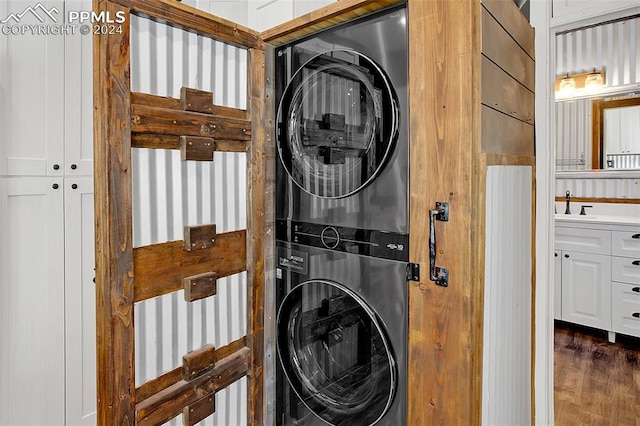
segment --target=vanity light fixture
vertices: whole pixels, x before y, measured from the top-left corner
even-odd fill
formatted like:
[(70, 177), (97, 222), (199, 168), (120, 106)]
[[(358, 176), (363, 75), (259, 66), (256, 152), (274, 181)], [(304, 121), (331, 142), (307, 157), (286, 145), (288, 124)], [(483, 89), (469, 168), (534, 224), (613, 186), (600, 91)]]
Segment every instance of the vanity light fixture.
[(562, 76), (557, 77), (555, 83), (555, 90), (559, 97), (566, 98), (579, 94), (579, 91), (588, 94), (595, 94), (599, 93), (604, 85), (604, 71), (598, 71), (594, 68), (593, 72), (570, 75), (568, 73)]

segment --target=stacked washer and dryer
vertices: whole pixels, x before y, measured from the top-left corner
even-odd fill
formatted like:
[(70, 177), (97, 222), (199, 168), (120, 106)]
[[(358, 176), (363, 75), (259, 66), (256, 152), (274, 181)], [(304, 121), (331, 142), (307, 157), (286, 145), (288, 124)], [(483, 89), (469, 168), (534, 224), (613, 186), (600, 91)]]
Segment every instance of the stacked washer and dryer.
[(279, 104), (276, 129), (279, 160), (276, 169), (276, 236), (277, 244), (276, 287), (277, 322), (276, 425), (406, 425), (407, 342), (408, 183), (408, 44), (405, 7), (389, 9), (330, 29), (278, 49), (276, 53), (276, 93)]

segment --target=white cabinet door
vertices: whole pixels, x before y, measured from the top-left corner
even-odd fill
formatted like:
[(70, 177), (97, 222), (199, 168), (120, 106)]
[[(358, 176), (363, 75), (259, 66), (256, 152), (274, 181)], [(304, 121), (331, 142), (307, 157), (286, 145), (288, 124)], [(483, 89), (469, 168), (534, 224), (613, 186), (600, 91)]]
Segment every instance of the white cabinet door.
[(1, 178), (0, 225), (2, 229), (2, 243), (0, 247), (0, 270), (2, 281), (0, 285), (0, 425), (64, 425), (64, 352), (64, 260), (63, 183), (61, 178), (31, 177), (27, 178)]
[(610, 330), (611, 322), (611, 256), (574, 252), (562, 252), (562, 320), (606, 330)]
[[(78, 32), (64, 36), (65, 42), (64, 106), (65, 110), (64, 165), (64, 175), (93, 175), (93, 73), (92, 50), (92, 34), (84, 35)], [(65, 7), (67, 11), (92, 11), (92, 0), (65, 0)]]
[(76, 178), (67, 177), (64, 184), (65, 200), (65, 309), (66, 357), (66, 425), (96, 425), (96, 365), (95, 288), (94, 281), (94, 210), (93, 179), (89, 177)]
[(338, 0), (253, 0), (248, 2), (248, 25), (253, 28), (259, 31), (263, 31), (310, 12), (335, 2)]
[[(0, 100), (0, 139), (3, 145), (0, 155), (0, 175), (56, 176), (63, 174), (64, 106), (64, 39), (65, 35), (34, 35), (28, 34), (0, 34), (1, 95)], [(29, 29), (29, 23), (32, 27), (62, 24), (64, 20), (64, 1), (53, 1), (29, 2), (22, 0), (0, 0), (0, 20), (9, 19), (3, 28)]]
[(562, 256), (561, 258), (562, 252), (557, 249), (554, 253), (554, 319), (562, 319)]

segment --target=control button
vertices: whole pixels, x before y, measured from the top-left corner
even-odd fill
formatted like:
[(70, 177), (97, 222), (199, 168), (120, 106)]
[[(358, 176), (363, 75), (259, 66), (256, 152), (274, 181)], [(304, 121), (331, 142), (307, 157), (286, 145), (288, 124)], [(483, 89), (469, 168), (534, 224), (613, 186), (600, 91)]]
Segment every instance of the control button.
[(337, 247), (340, 241), (340, 236), (337, 230), (333, 227), (328, 226), (324, 228), (321, 234), (321, 239), (322, 243), (325, 247), (329, 249), (333, 249)]

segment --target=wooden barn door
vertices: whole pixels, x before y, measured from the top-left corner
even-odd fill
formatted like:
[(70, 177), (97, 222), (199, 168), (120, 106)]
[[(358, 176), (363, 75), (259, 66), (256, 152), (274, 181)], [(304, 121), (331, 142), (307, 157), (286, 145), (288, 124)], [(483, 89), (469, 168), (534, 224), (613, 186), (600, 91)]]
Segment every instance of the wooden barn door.
[[(120, 31), (94, 36), (94, 114), (95, 174), (98, 412), (98, 424), (162, 424), (182, 414), (184, 424), (195, 424), (215, 412), (215, 393), (244, 376), (248, 378), (248, 424), (263, 424), (262, 371), (263, 353), (265, 166), (264, 146), (266, 138), (263, 125), (265, 98), (264, 46), (258, 34), (172, 0), (94, 0), (93, 11), (113, 19), (125, 17)], [(215, 223), (204, 223), (184, 228), (184, 239), (134, 248), (132, 233), (132, 148), (181, 150), (181, 161), (213, 161), (214, 151), (247, 152), (247, 229), (217, 234)], [(130, 16), (138, 15), (247, 50), (248, 66), (247, 111), (214, 105), (212, 93), (183, 87), (179, 99), (131, 92), (130, 71)], [(142, 384), (135, 381), (136, 351), (134, 305), (145, 300), (183, 290), (186, 303), (215, 296), (217, 279), (247, 271), (247, 335), (220, 348), (209, 344), (182, 355), (182, 365)]]

